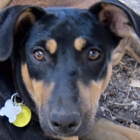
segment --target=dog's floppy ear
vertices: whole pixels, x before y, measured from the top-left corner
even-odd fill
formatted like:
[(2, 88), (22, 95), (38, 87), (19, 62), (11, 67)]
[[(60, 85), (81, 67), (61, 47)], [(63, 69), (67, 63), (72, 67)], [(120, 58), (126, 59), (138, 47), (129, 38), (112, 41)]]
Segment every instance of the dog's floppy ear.
[(15, 7), (10, 7), (5, 9), (0, 12), (0, 61), (3, 61), (7, 59), (10, 55), (12, 51), (14, 42), (14, 38), (16, 38), (17, 41), (19, 41), (24, 38), (24, 34), (25, 36), (26, 32), (28, 32), (31, 27), (36, 21), (37, 19), (41, 18), (42, 15), (45, 14), (45, 11), (41, 8), (34, 6), (13, 6)]
[(133, 11), (125, 5), (117, 0), (103, 0), (103, 1), (96, 4), (92, 6), (89, 10), (91, 13), (98, 16), (98, 20), (106, 27), (110, 29), (114, 34), (122, 38), (129, 37), (130, 35), (131, 37), (134, 32), (140, 37), (140, 32), (139, 28), (138, 23), (140, 23), (140, 17)]

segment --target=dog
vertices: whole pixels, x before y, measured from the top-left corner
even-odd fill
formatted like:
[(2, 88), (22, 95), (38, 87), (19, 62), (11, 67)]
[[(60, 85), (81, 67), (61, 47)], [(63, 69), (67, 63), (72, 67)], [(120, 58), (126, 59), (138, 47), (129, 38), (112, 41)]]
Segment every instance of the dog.
[(26, 106), (28, 106), (32, 113), (31, 121), (25, 126), (21, 128), (15, 126), (8, 121), (7, 117), (3, 116), (0, 116), (0, 140), (16, 140), (20, 138), (22, 140), (28, 140), (32, 139), (39, 140), (103, 140), (107, 139), (110, 140), (140, 140), (140, 132), (135, 130), (130, 129), (114, 123), (104, 118), (99, 117), (96, 113), (98, 106), (98, 102), (108, 83), (112, 72), (112, 57), (115, 49), (119, 42), (129, 36), (133, 30), (139, 37), (139, 30), (137, 30), (138, 25), (127, 10), (118, 5), (108, 1), (104, 1), (96, 4), (87, 9), (65, 8), (47, 8), (45, 9), (35, 6), (28, 5), (24, 6), (15, 6), (6, 8), (0, 12), (0, 75), (0, 107), (1, 109), (9, 98), (13, 99), (13, 93), (17, 92), (20, 96)]

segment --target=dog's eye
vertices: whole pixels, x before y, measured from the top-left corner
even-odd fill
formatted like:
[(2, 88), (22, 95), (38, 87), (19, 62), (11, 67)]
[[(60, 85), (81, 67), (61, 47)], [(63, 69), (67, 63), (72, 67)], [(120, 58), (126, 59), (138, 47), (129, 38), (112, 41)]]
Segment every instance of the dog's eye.
[(44, 59), (45, 55), (43, 51), (41, 50), (36, 50), (34, 53), (35, 60), (36, 59), (40, 61)]
[(100, 52), (94, 49), (90, 49), (92, 50), (89, 50), (88, 55), (88, 59), (91, 60), (95, 60), (99, 58), (100, 56)]

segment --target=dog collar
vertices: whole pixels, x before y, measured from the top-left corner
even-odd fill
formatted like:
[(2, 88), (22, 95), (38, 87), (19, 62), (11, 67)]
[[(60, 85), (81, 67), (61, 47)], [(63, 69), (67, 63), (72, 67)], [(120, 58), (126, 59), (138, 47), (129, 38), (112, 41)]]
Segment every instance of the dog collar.
[(11, 99), (6, 100), (4, 107), (3, 106), (0, 110), (0, 116), (6, 116), (8, 119), (9, 123), (13, 123), (15, 126), (19, 127), (23, 127), (27, 125), (28, 125), (29, 121), (30, 123), (31, 117), (31, 111), (25, 104), (24, 105), (22, 100), (20, 103), (17, 101), (17, 97), (20, 98), (18, 93), (14, 93), (11, 97)]

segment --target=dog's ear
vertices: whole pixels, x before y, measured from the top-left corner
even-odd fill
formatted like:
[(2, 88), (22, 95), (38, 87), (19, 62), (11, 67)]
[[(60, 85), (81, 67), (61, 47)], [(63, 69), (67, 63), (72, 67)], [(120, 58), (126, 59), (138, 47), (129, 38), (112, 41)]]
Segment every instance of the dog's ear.
[(45, 11), (41, 8), (34, 6), (13, 6), (15, 7), (10, 7), (5, 9), (0, 12), (0, 61), (3, 61), (7, 59), (10, 55), (12, 51), (14, 42), (16, 37), (16, 42), (21, 41), (30, 29), (35, 22), (44, 14), (45, 14)]
[(122, 3), (117, 0), (104, 0), (101, 2), (97, 3), (90, 8), (89, 7), (89, 11), (93, 14), (96, 15), (98, 19), (101, 23), (104, 26), (110, 30), (117, 36), (121, 38), (129, 37), (134, 35), (134, 31), (140, 38), (140, 30), (138, 24), (139, 22), (140, 24), (140, 16), (139, 16), (132, 10)]

